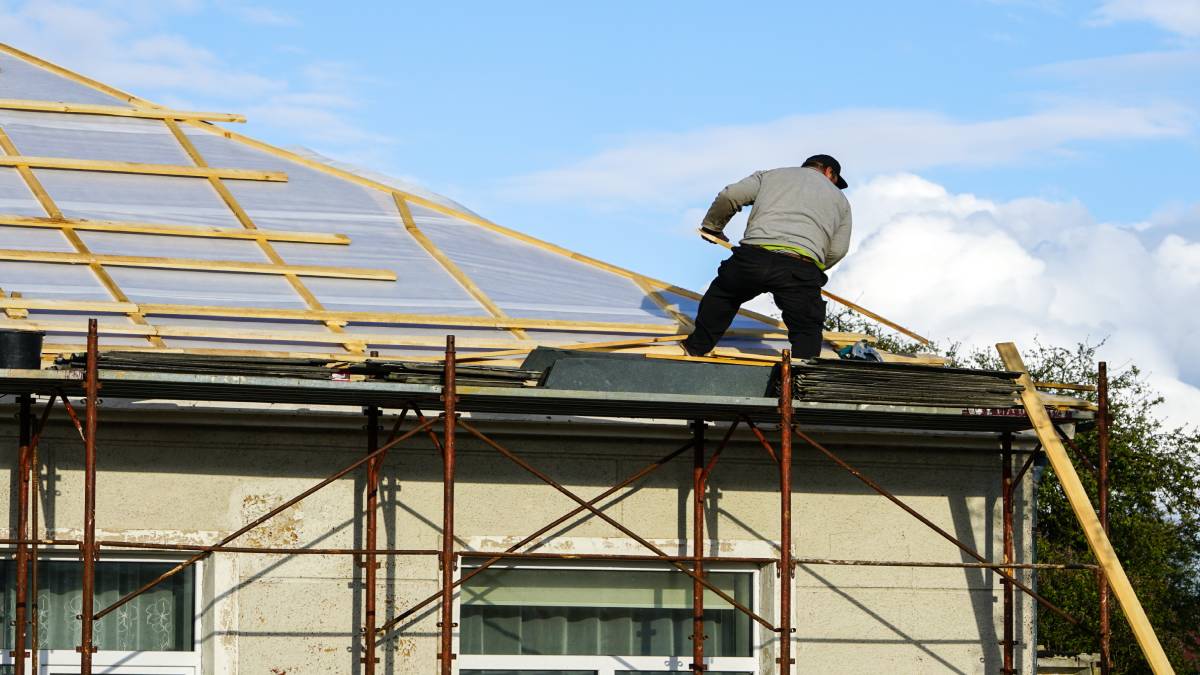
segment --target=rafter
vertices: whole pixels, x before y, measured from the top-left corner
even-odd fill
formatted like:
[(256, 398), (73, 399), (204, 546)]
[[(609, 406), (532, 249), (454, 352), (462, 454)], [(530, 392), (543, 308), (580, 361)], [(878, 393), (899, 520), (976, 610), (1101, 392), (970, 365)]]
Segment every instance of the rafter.
[[(507, 314), (497, 305), (490, 298), (480, 287), (447, 256), (417, 226), (406, 201), (398, 193), (393, 193), (393, 198), (400, 214), (406, 230), (414, 240), (492, 316), (501, 319), (508, 319)], [(519, 338), (526, 338), (526, 333), (519, 328), (510, 328), (514, 335)]]

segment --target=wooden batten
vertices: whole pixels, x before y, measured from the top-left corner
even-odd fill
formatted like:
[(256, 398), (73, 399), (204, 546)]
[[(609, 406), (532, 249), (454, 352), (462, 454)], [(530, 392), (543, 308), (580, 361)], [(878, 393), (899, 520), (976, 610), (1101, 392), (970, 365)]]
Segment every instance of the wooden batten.
[(288, 179), (285, 172), (246, 169), (194, 167), (190, 166), (68, 158), (46, 157), (20, 155), (18, 156), (0, 156), (0, 166), (28, 167), (35, 169), (51, 169), (156, 175), (164, 176), (209, 177), (228, 179), (260, 181), (284, 182)]
[[(327, 333), (312, 331), (271, 331), (240, 329), (234, 326), (229, 327), (140, 325), (122, 326), (103, 322), (98, 328), (101, 336), (216, 339), (281, 343), (314, 344), (341, 344), (349, 342), (362, 345), (413, 347), (443, 347), (446, 340), (439, 336), (419, 336), (388, 334)], [(530, 350), (537, 346), (535, 342), (510, 338), (483, 338), (463, 336), (456, 339), (463, 348), (491, 349), (515, 346)], [(86, 334), (86, 324), (79, 322), (26, 320), (19, 323), (20, 327), (58, 334)], [(0, 320), (0, 328), (18, 325)]]
[(0, 214), (0, 227), (52, 229), (60, 230), (67, 228), (77, 231), (86, 231), (182, 237), (227, 239), (255, 241), (261, 239), (266, 241), (331, 245), (348, 245), (351, 239), (345, 234), (240, 229), (213, 227), (194, 227), (156, 223), (23, 216), (14, 214)]
[(26, 111), (109, 116), (154, 119), (195, 120), (242, 123), (246, 121), (245, 115), (230, 113), (186, 111), (162, 108), (130, 107), (17, 99), (0, 99), (0, 109)]
[(397, 277), (393, 271), (376, 269), (303, 265), (279, 265), (270, 263), (136, 256), (0, 249), (0, 260), (62, 264), (74, 264), (150, 268), (184, 271), (199, 271), (278, 275), (294, 274), (304, 276), (384, 281), (395, 281)]

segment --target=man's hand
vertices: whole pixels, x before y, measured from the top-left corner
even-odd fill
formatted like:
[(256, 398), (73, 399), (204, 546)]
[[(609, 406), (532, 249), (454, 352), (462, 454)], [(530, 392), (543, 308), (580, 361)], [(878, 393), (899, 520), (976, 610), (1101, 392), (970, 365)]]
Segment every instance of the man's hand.
[(701, 227), (699, 231), (703, 239), (704, 239), (710, 243), (715, 243), (710, 239), (717, 239), (728, 244), (729, 240), (722, 232)]

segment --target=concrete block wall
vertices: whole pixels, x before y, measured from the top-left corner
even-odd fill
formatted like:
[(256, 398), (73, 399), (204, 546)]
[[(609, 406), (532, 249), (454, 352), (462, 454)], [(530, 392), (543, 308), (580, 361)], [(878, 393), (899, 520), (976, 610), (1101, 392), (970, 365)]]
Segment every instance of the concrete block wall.
[[(352, 412), (256, 412), (150, 409), (118, 404), (104, 410), (99, 435), (97, 518), (101, 538), (209, 544), (365, 454), (364, 418)], [(1000, 669), (1001, 589), (994, 574), (972, 569), (801, 565), (795, 574), (796, 673), (995, 673)], [(358, 673), (358, 634), (362, 619), (361, 573), (350, 557), (217, 554), (200, 569), (204, 673)], [(817, 436), (929, 518), (994, 560), (1001, 559), (999, 444), (994, 439), (839, 432)], [(796, 443), (793, 537), (797, 558), (964, 561), (956, 548), (802, 443)], [(606, 424), (479, 420), (485, 431), (587, 499), (685, 442), (689, 430), (682, 424)], [(467, 435), (460, 434), (456, 537), (459, 547), (501, 549), (571, 509), (575, 504)], [(778, 554), (778, 470), (753, 439), (737, 436), (712, 474), (706, 517), (709, 548), (719, 554), (768, 557)], [(433, 550), (441, 546), (441, 459), (422, 435), (391, 451), (382, 474), (379, 547)], [(327, 487), (238, 541), (238, 545), (352, 547), (361, 545), (362, 470)], [(689, 453), (610, 500), (606, 513), (671, 552), (685, 552), (691, 529), (691, 465)], [(45, 521), (55, 538), (78, 538), (82, 519), (82, 444), (60, 415), (47, 431), (42, 446)], [(439, 590), (434, 557), (385, 559), (377, 593), (381, 621)], [(434, 673), (437, 617), (432, 606), (390, 637), (380, 652), (382, 673)], [(597, 518), (579, 518), (558, 530), (542, 551), (645, 552)], [(7, 526), (14, 525), (13, 472), (17, 441), (10, 407), (0, 428), (1, 497), (10, 508)], [(1018, 662), (1023, 673), (1032, 670), (1033, 605), (1018, 593)], [(1018, 560), (1030, 561), (1028, 480), (1017, 502)], [(762, 636), (762, 674), (772, 672), (771, 635)], [(776, 582), (772, 567), (761, 574), (769, 590)], [(760, 610), (773, 617), (774, 604)]]

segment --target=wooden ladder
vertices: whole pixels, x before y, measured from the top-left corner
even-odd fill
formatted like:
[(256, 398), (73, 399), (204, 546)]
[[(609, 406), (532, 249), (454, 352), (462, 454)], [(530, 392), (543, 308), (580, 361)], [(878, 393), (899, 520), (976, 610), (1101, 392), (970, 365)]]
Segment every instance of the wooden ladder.
[(1014, 343), (1001, 343), (996, 346), (1006, 369), (1020, 373), (1018, 383), (1022, 386), (1021, 399), (1030, 420), (1054, 471), (1083, 530), (1090, 547), (1098, 561), (1129, 623), (1143, 653), (1155, 675), (1174, 675), (1174, 671), (1103, 528), (1073, 465), (1070, 460)]

